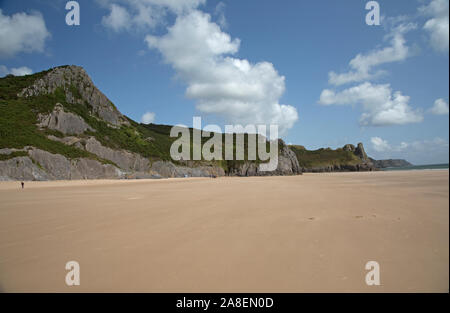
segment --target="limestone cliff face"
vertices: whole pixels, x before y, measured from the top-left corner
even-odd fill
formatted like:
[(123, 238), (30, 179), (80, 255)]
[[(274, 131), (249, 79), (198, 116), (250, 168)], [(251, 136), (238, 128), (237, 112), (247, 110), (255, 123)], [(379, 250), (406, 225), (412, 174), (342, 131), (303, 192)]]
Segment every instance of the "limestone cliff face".
[(82, 134), (86, 131), (96, 131), (88, 125), (81, 117), (75, 114), (69, 112), (65, 112), (63, 106), (58, 103), (55, 106), (53, 111), (49, 114), (38, 114), (38, 126), (41, 128), (46, 128), (59, 131), (65, 134), (75, 134), (77, 135)]
[(148, 172), (150, 165), (149, 160), (143, 157), (136, 153), (134, 153), (124, 150), (117, 150), (105, 147), (98, 141), (93, 137), (91, 137), (82, 143), (85, 150), (94, 154), (104, 159), (110, 160), (116, 164), (121, 168), (127, 171), (138, 172)]
[(358, 144), (354, 152), (355, 155), (357, 156), (362, 160), (367, 163), (367, 162), (371, 162), (370, 161), (365, 151), (364, 147), (362, 143), (358, 143)]
[(265, 171), (263, 172), (259, 171), (258, 165), (253, 162), (245, 162), (241, 164), (236, 165), (228, 171), (228, 175), (245, 176), (262, 176), (285, 175), (295, 175), (302, 174), (302, 170), (299, 164), (296, 156), (294, 152), (285, 144), (283, 140), (279, 139), (278, 143), (280, 150), (278, 157), (278, 164), (276, 170), (272, 171)]
[[(167, 161), (157, 161), (153, 163), (151, 167), (141, 171), (137, 170), (124, 170), (111, 164), (103, 164), (98, 161), (86, 158), (69, 159), (59, 154), (53, 154), (46, 151), (30, 147), (23, 150), (27, 152), (29, 156), (17, 157), (0, 162), (0, 181), (17, 180), (43, 181), (52, 180), (96, 179), (145, 179), (167, 177), (165, 178), (188, 177), (209, 177), (213, 176), (217, 177), (226, 175), (224, 170), (217, 166), (203, 166), (195, 167), (179, 166)], [(148, 165), (148, 159), (144, 162)]]
[(21, 180), (37, 180), (39, 181), (50, 180), (53, 178), (47, 172), (39, 167), (33, 162), (31, 158), (27, 157), (17, 157), (4, 161), (0, 161), (0, 181)]
[(49, 152), (31, 147), (27, 147), (23, 150), (30, 156), (18, 157), (4, 161), (0, 161), (0, 180), (59, 180), (86, 179), (123, 178), (125, 173), (118, 168), (110, 164), (103, 164), (95, 160), (84, 158), (79, 158), (70, 160), (62, 155), (49, 153)]
[[(84, 105), (86, 103), (92, 107), (93, 113), (97, 114), (102, 119), (115, 126), (119, 126), (123, 124), (129, 124), (125, 117), (120, 113), (103, 93), (97, 89), (90, 78), (82, 67), (74, 66), (69, 66), (65, 67), (58, 67), (51, 70), (43, 77), (35, 81), (34, 84), (26, 88), (19, 93), (18, 97), (28, 97), (45, 94), (50, 94), (55, 92), (60, 87), (64, 90), (66, 97), (68, 103)], [(81, 99), (79, 99), (72, 93), (75, 91), (81, 95)]]

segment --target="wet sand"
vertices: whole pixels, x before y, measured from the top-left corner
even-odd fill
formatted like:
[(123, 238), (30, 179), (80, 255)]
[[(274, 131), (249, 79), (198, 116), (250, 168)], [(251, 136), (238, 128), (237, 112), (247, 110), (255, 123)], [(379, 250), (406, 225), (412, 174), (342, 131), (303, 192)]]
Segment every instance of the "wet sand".
[[(436, 171), (310, 174), (292, 177), (206, 178), (124, 181), (99, 180), (95, 181), (27, 182), (21, 191), (19, 182), (0, 182), (0, 291), (11, 292), (108, 292), (409, 292), (449, 292), (449, 175), (447, 170)], [(65, 263), (74, 260), (80, 263), (82, 285), (69, 287), (65, 283)], [(380, 266), (381, 286), (367, 286), (365, 282), (365, 263), (376, 260)]]

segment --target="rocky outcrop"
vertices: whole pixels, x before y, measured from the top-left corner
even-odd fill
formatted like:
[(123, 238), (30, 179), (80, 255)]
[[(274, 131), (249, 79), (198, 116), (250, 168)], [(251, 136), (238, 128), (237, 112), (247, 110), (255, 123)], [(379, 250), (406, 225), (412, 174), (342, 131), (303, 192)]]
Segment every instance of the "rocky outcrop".
[(371, 164), (366, 163), (363, 163), (359, 164), (355, 164), (335, 165), (331, 165), (319, 167), (306, 168), (302, 168), (303, 172), (317, 173), (328, 172), (349, 172), (370, 171), (374, 171), (377, 169)]
[(363, 161), (367, 163), (370, 162), (370, 161), (365, 151), (364, 147), (362, 143), (358, 143), (358, 144), (354, 152), (354, 154), (360, 158)]
[(91, 131), (95, 131), (85, 122), (83, 118), (75, 114), (69, 112), (65, 112), (63, 106), (57, 102), (52, 112), (48, 114), (38, 114), (38, 127), (43, 128), (47, 128), (58, 131), (64, 134), (74, 134), (78, 135), (83, 133), (88, 130)]
[(363, 161), (367, 162), (370, 161), (366, 153), (364, 148), (363, 143), (358, 143), (357, 147), (351, 144), (348, 144), (344, 145), (342, 149), (345, 151), (347, 151), (351, 152), (358, 157)]
[(94, 154), (101, 158), (114, 162), (118, 166), (125, 171), (134, 172), (148, 172), (150, 165), (149, 160), (136, 153), (133, 153), (125, 150), (108, 148), (104, 146), (94, 137), (89, 137), (88, 139), (80, 138), (72, 136), (60, 138), (51, 135), (47, 137), (52, 140), (61, 142), (68, 145), (72, 145), (78, 148)]
[(381, 160), (377, 160), (371, 159), (372, 163), (378, 168), (392, 168), (401, 167), (414, 166), (411, 163), (403, 159), (393, 159)]
[(98, 141), (93, 137), (91, 137), (84, 142), (84, 149), (104, 159), (110, 160), (116, 164), (121, 168), (128, 171), (145, 172), (149, 170), (150, 163), (148, 159), (141, 156), (141, 155), (124, 150), (117, 150), (109, 148), (104, 146)]
[(0, 181), (21, 180), (36, 180), (40, 181), (49, 180), (53, 179), (53, 177), (47, 173), (44, 169), (40, 167), (28, 157), (17, 157), (4, 161), (0, 161)]
[(258, 165), (254, 162), (233, 162), (230, 166), (228, 173), (228, 175), (233, 176), (264, 176), (287, 175), (296, 175), (302, 173), (302, 169), (299, 165), (298, 159), (293, 151), (285, 144), (283, 140), (279, 139), (278, 143), (279, 147), (278, 164), (276, 170), (272, 171), (266, 171), (260, 172)]
[[(37, 80), (30, 86), (21, 91), (18, 96), (21, 97), (28, 97), (46, 94), (50, 94), (55, 92), (57, 88), (63, 88), (68, 103), (84, 105), (87, 103), (92, 110), (92, 113), (98, 115), (98, 117), (112, 125), (117, 126), (124, 124), (129, 124), (128, 120), (121, 114), (101, 91), (97, 89), (90, 78), (82, 67), (74, 66), (66, 66), (64, 67), (58, 67), (51, 70), (41, 78)], [(82, 96), (79, 100), (77, 96)]]
[(85, 158), (70, 159), (58, 154), (53, 154), (46, 151), (30, 147), (28, 151), (29, 157), (17, 157), (4, 161), (0, 161), (0, 180), (59, 180), (86, 179), (123, 178), (125, 174), (122, 170), (110, 164), (103, 164), (99, 161)]
[(344, 151), (348, 151), (354, 153), (356, 149), (356, 147), (352, 144), (347, 144), (345, 145), (344, 145), (343, 149)]
[(280, 139), (279, 142), (280, 147), (281, 145), (281, 152), (279, 156), (279, 160), (278, 166), (276, 172), (280, 173), (282, 175), (292, 175), (299, 174), (303, 173), (295, 153)]
[[(329, 148), (312, 151), (308, 151), (303, 147), (293, 146), (299, 154), (299, 157), (305, 156), (306, 161), (299, 159), (304, 162), (301, 164), (317, 164), (316, 166), (312, 165), (311, 166), (302, 168), (302, 172), (337, 172), (360, 171), (371, 171), (376, 170), (376, 168), (366, 153), (362, 143), (358, 143), (358, 145), (348, 144), (339, 149), (333, 150)], [(311, 156), (316, 157), (317, 161), (313, 160)]]
[(79, 158), (70, 160), (63, 156), (58, 154), (53, 154), (43, 150), (37, 149), (32, 149), (28, 151), (31, 158), (36, 162), (50, 175), (56, 179), (84, 179), (107, 178), (121, 178), (125, 173), (111, 164), (103, 164), (96, 160), (84, 158)]

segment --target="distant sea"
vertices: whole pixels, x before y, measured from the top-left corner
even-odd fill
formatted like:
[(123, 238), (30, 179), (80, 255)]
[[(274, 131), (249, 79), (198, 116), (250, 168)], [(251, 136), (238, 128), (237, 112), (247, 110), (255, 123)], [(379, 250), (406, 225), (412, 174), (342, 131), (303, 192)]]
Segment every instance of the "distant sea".
[(384, 171), (392, 171), (411, 170), (434, 170), (445, 169), (449, 169), (449, 164), (447, 163), (443, 163), (445, 164), (440, 164), (420, 165), (416, 165), (401, 167), (395, 167), (381, 169)]

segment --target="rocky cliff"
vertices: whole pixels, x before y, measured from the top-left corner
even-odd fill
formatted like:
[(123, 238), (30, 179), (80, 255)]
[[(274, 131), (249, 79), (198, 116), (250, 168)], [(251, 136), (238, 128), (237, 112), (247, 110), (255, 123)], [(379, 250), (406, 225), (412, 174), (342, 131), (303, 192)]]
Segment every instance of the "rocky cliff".
[(347, 144), (341, 148), (334, 150), (329, 148), (314, 150), (308, 150), (302, 146), (291, 146), (291, 148), (295, 153), (300, 166), (303, 172), (323, 172), (346, 171), (370, 171), (377, 170), (377, 167), (367, 155), (362, 143), (358, 143), (357, 146), (351, 144)]
[(377, 160), (371, 159), (372, 163), (378, 168), (392, 168), (401, 167), (414, 166), (411, 163), (403, 159), (395, 159)]
[[(243, 162), (238, 166), (233, 162), (198, 161), (194, 162), (172, 162), (169, 153), (171, 143), (176, 139), (169, 136), (170, 127), (166, 126), (138, 124), (120, 113), (112, 103), (94, 84), (83, 68), (76, 66), (61, 66), (47, 71), (22, 77), (10, 76), (0, 79), (0, 180), (42, 180), (108, 178), (142, 178), (240, 175), (244, 176), (260, 175), (256, 162)], [(290, 175), (302, 173), (294, 153), (281, 141), (278, 170), (264, 175)]]
[(263, 176), (286, 175), (295, 175), (302, 174), (302, 170), (299, 164), (296, 156), (294, 152), (285, 144), (283, 140), (279, 139), (278, 144), (279, 151), (278, 160), (278, 164), (276, 170), (269, 172), (260, 172), (258, 164), (254, 162), (246, 162), (238, 163), (234, 162), (229, 168), (228, 175), (235, 176)]
[(385, 163), (375, 163), (367, 156), (361, 143), (356, 146), (348, 145), (336, 150), (324, 149), (309, 151), (300, 146), (288, 146), (280, 139), (278, 143), (278, 166), (273, 172), (259, 172), (259, 161), (173, 161), (170, 156), (170, 147), (176, 138), (169, 137), (171, 126), (148, 124), (139, 124), (120, 113), (113, 104), (94, 84), (83, 68), (76, 66), (62, 66), (28, 76), (15, 77), (11, 75), (0, 79), (0, 180), (44, 180), (67, 179), (189, 177), (230, 176), (298, 175), (304, 172), (342, 171), (358, 171), (373, 170), (378, 165), (385, 165)]
[(74, 66), (66, 66), (54, 68), (41, 78), (37, 79), (33, 84), (23, 89), (17, 96), (27, 98), (42, 95), (54, 94), (60, 88), (64, 93), (66, 102), (72, 104), (86, 105), (90, 107), (93, 113), (103, 120), (113, 125), (118, 126), (129, 123), (125, 117), (120, 113), (101, 91), (97, 89), (90, 78), (82, 67)]

